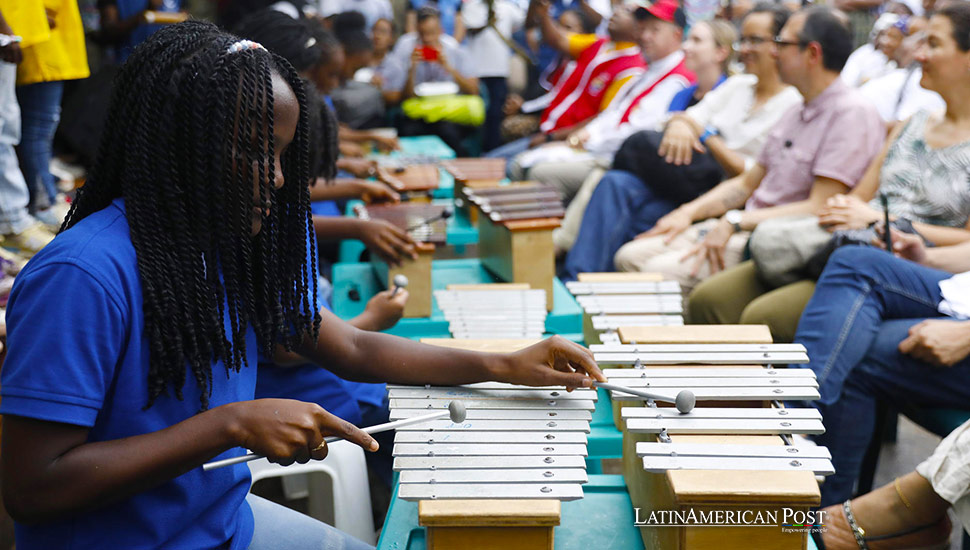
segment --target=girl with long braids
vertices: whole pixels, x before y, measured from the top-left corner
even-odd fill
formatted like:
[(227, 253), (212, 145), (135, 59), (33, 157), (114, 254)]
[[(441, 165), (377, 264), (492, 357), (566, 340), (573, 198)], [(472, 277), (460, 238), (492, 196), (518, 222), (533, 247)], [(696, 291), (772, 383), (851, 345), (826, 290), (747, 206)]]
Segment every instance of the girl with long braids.
[(556, 337), (513, 354), (487, 354), (435, 348), (383, 334), (361, 331), (312, 306), (316, 283), (306, 259), (310, 232), (308, 118), (303, 84), (289, 64), (253, 42), (241, 40), (208, 24), (189, 22), (162, 29), (136, 49), (117, 77), (96, 167), (77, 197), (59, 235), (19, 274), (8, 304), (8, 354), (0, 382), (4, 420), (0, 471), (6, 508), (16, 522), (18, 549), (213, 548), (245, 549), (367, 547), (363, 543), (311, 519), (248, 494), (250, 478), (246, 464), (204, 472), (203, 462), (243, 454), (247, 448), (282, 464), (325, 458), (324, 435), (337, 434), (373, 452), (375, 440), (316, 405), (285, 399), (253, 400), (257, 350), (290, 349), (350, 380), (449, 385), (495, 380), (523, 384), (587, 387), (602, 376), (587, 350)]

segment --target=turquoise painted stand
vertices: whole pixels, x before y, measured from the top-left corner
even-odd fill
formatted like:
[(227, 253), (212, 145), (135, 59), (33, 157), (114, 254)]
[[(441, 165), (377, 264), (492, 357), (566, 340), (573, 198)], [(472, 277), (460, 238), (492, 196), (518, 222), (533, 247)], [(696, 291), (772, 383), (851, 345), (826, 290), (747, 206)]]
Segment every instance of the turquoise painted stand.
[[(368, 300), (381, 289), (370, 265), (365, 263), (338, 263), (333, 266), (333, 292), (332, 303), (334, 314), (343, 319), (352, 318), (363, 311)], [(554, 309), (546, 318), (546, 331), (551, 334), (558, 334), (577, 342), (582, 342), (582, 310), (562, 283), (557, 278), (554, 282)], [(478, 284), (500, 282), (482, 266), (478, 259), (435, 260), (432, 266), (432, 289), (443, 289), (452, 284)], [(426, 337), (450, 337), (446, 320), (434, 301), (430, 318), (402, 319), (389, 333), (414, 339)], [(353, 300), (351, 294), (355, 295), (359, 300)]]

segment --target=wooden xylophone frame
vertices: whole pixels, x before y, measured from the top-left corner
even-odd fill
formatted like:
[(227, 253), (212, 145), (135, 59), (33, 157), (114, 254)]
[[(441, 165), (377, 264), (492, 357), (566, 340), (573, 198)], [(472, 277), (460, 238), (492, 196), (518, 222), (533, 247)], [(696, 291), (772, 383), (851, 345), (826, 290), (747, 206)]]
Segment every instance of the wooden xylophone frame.
[[(720, 510), (759, 513), (771, 512), (778, 513), (785, 507), (798, 512), (806, 512), (821, 501), (814, 474), (809, 471), (774, 471), (670, 470), (660, 473), (645, 472), (643, 460), (636, 453), (638, 443), (660, 441), (663, 434), (632, 433), (623, 426), (623, 473), (634, 507), (641, 509), (641, 518), (647, 517), (651, 511), (670, 510), (685, 513), (692, 510), (697, 514)], [(780, 526), (776, 528), (749, 526), (696, 526), (656, 527), (645, 525), (640, 527), (645, 549), (686, 550), (717, 548), (723, 550), (762, 548), (801, 550), (806, 547), (807, 533), (785, 532)], [(771, 343), (770, 332), (763, 326), (686, 326), (679, 327), (637, 327), (620, 329), (621, 340), (625, 342), (648, 340), (653, 344), (751, 344), (757, 346)], [(671, 443), (680, 444), (722, 445), (731, 443), (775, 446), (784, 444), (783, 438), (776, 435), (673, 435), (665, 436)], [(707, 402), (700, 406), (744, 406), (738, 402)], [(750, 406), (779, 406), (768, 401), (746, 402)], [(740, 369), (762, 369), (760, 365), (736, 365)], [(693, 365), (683, 365), (683, 369), (689, 372)], [(647, 372), (652, 368), (662, 368), (643, 365)]]
[[(502, 220), (502, 207), (498, 206), (498, 201), (511, 200), (538, 196), (551, 197), (550, 187), (536, 184), (524, 184), (477, 190), (465, 189), (464, 194), (478, 212), (479, 253), (482, 264), (490, 271), (505, 281), (528, 283), (532, 288), (545, 290), (547, 295), (547, 310), (553, 310), (553, 282), (555, 278), (555, 264), (552, 231), (560, 225), (563, 211), (557, 193), (558, 209), (547, 214), (542, 210), (525, 212), (517, 211), (510, 216), (536, 216), (520, 219)], [(552, 201), (543, 201), (544, 205), (554, 204)]]
[(393, 266), (382, 260), (375, 254), (371, 254), (370, 263), (379, 281), (385, 289), (392, 288), (395, 275), (401, 274), (407, 277), (409, 297), (404, 309), (403, 318), (430, 317), (432, 310), (432, 260), (435, 250), (435, 245), (428, 243), (417, 242), (414, 247), (418, 257), (416, 260), (406, 259), (399, 265)]
[(471, 208), (464, 194), (464, 188), (478, 189), (498, 187), (505, 178), (507, 160), (500, 158), (457, 158), (441, 162), (441, 167), (449, 172), (454, 177), (454, 195), (456, 208), (464, 213), (472, 224), (477, 223), (478, 217), (477, 209)]

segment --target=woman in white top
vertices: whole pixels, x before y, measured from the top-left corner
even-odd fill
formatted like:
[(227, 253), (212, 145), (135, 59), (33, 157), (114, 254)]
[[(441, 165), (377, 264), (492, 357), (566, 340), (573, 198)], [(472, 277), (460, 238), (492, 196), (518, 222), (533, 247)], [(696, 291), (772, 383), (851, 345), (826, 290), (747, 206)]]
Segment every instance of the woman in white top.
[(696, 105), (670, 118), (664, 132), (645, 131), (634, 134), (624, 142), (614, 159), (612, 169), (603, 176), (589, 201), (576, 239), (569, 250), (560, 278), (572, 281), (579, 272), (613, 271), (613, 254), (626, 242), (652, 227), (657, 220), (669, 211), (701, 194), (718, 183), (726, 176), (733, 176), (743, 171), (758, 153), (769, 130), (786, 111), (802, 101), (796, 90), (781, 83), (775, 63), (773, 38), (784, 24), (790, 12), (780, 5), (764, 3), (757, 6), (744, 18), (741, 30), (740, 58), (748, 74), (731, 77), (709, 93)]

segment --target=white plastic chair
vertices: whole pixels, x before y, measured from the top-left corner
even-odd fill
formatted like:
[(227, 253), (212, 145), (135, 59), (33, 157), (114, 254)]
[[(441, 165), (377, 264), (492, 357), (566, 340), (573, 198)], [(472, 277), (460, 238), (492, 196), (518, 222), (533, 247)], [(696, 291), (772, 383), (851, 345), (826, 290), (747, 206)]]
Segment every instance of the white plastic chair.
[(261, 480), (280, 476), (286, 499), (308, 498), (308, 515), (326, 523), (332, 512), (333, 526), (369, 544), (376, 544), (376, 535), (373, 521), (366, 463), (363, 450), (354, 444), (344, 440), (329, 444), (328, 456), (322, 461), (312, 460), (306, 464), (295, 464), (284, 467), (262, 459), (249, 462), (253, 484)]

